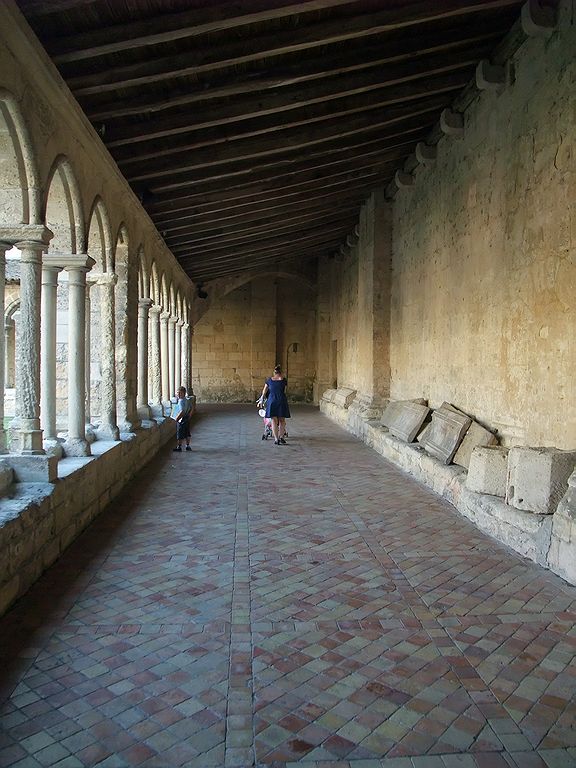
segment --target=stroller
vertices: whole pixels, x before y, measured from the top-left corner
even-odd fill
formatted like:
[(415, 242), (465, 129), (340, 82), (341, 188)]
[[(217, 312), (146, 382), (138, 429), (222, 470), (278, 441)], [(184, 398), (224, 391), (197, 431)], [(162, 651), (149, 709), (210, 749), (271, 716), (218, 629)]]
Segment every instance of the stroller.
[(272, 422), (271, 418), (266, 418), (266, 400), (259, 399), (257, 402), (259, 416), (263, 419), (264, 427), (264, 431), (261, 438), (263, 440), (267, 440), (271, 437), (273, 437), (272, 426)]

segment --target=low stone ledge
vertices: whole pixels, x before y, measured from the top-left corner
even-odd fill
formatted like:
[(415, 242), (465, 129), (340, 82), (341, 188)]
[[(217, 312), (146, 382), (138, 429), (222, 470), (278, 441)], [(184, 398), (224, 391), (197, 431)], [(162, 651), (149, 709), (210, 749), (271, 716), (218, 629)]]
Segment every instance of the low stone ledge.
[(556, 520), (558, 515), (537, 515), (508, 506), (501, 498), (472, 491), (466, 487), (467, 471), (458, 465), (445, 465), (425, 452), (419, 444), (408, 444), (392, 435), (377, 421), (367, 422), (355, 419), (345, 410), (332, 403), (321, 402), (320, 409), (326, 416), (361, 439), (370, 447), (447, 500), (464, 516), (471, 520), (478, 528), (523, 556), (553, 571), (570, 582), (576, 584), (576, 560), (575, 551), (576, 523), (573, 518), (574, 513), (565, 513), (566, 520)]
[(0, 502), (0, 615), (6, 611), (14, 601), (24, 594), (39, 577), (62, 553), (124, 487), (128, 481), (154, 457), (157, 452), (175, 433), (174, 421), (166, 420), (157, 424), (150, 421), (150, 428), (140, 430), (129, 440), (98, 442), (92, 444), (93, 457), (64, 459), (60, 462), (58, 478), (52, 483), (17, 482), (10, 485)]

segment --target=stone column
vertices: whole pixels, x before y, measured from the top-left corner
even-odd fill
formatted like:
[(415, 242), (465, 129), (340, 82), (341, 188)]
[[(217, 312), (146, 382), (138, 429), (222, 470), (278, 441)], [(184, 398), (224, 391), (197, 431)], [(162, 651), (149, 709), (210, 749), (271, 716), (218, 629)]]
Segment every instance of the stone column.
[(169, 336), (168, 323), (171, 316), (166, 312), (162, 312), (160, 316), (160, 349), (161, 371), (161, 400), (164, 405), (170, 402), (170, 386), (169, 363)]
[[(6, 366), (7, 340), (9, 326), (6, 324), (4, 334), (0, 333), (0, 454), (7, 454), (7, 448), (6, 433), (4, 427), (4, 399), (7, 365)], [(11, 248), (10, 243), (0, 242), (0, 318), (4, 319), (5, 309), (5, 267), (6, 263), (5, 252)]]
[(86, 354), (85, 340), (87, 296), (86, 274), (96, 262), (85, 254), (67, 257), (65, 268), (68, 274), (68, 437), (65, 444), (66, 456), (89, 456), (91, 453), (89, 444), (86, 438)]
[(149, 363), (151, 377), (151, 398), (152, 412), (155, 417), (162, 417), (163, 413), (162, 406), (162, 389), (161, 366), (161, 338), (160, 321), (161, 307), (153, 305), (149, 311), (150, 318), (151, 356)]
[(150, 408), (148, 402), (148, 375), (149, 371), (148, 348), (148, 338), (149, 312), (152, 305), (152, 300), (148, 298), (140, 298), (138, 304), (138, 379), (137, 402), (138, 415), (142, 419), (150, 420), (151, 416)]
[(187, 323), (183, 323), (181, 332), (182, 344), (182, 383), (187, 389), (189, 395), (193, 394), (192, 387), (192, 383), (190, 371), (190, 325)]
[(22, 455), (41, 455), (45, 454), (42, 442), (42, 432), (40, 426), (40, 379), (41, 275), (42, 253), (47, 246), (43, 239), (24, 240), (15, 244), (21, 252), (20, 261), (20, 312), (21, 322), (20, 345), (17, 358), (16, 375), (16, 412), (19, 428), (19, 448)]
[[(96, 279), (86, 279), (85, 296), (85, 422), (86, 426), (92, 428), (91, 421), (91, 292), (91, 287), (96, 284)], [(92, 431), (92, 438), (94, 436)]]
[(175, 327), (175, 391), (182, 385), (186, 386), (182, 374), (182, 328), (184, 324), (182, 320), (177, 320)]
[(176, 335), (176, 327), (177, 321), (175, 317), (170, 317), (168, 323), (168, 354), (169, 376), (170, 399), (175, 395), (176, 381), (176, 355), (175, 351)]
[(101, 370), (102, 374), (101, 385), (101, 416), (98, 431), (98, 437), (102, 439), (119, 440), (119, 429), (117, 424), (116, 407), (116, 395), (115, 340), (114, 290), (117, 280), (116, 275), (112, 273), (103, 273), (98, 278), (97, 282), (101, 292)]
[(57, 300), (58, 274), (63, 270), (61, 257), (56, 256), (44, 255), (42, 265), (41, 312), (41, 403), (40, 407), (41, 425), (43, 432), (43, 447), (49, 452), (61, 459), (62, 455), (61, 444), (57, 437), (56, 416), (56, 345), (57, 323)]

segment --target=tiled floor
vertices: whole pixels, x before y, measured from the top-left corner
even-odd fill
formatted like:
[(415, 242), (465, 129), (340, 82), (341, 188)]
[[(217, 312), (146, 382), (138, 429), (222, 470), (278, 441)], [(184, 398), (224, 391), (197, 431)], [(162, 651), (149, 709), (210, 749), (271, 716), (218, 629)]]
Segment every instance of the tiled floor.
[(0, 715), (0, 764), (1, 768), (171, 767), (364, 768), (568, 768), (576, 764), (576, 589), (485, 537), (449, 506), (310, 408), (295, 408), (287, 447), (261, 441), (261, 420), (247, 407), (209, 407), (195, 421), (192, 453), (164, 451), (0, 624), (3, 682)]

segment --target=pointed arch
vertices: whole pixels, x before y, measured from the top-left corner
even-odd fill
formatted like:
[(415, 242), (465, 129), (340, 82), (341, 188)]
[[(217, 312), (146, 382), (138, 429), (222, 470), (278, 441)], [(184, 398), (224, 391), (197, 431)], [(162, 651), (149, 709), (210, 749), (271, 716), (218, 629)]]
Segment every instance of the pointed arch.
[(114, 251), (112, 241), (110, 222), (107, 210), (105, 205), (101, 198), (97, 196), (92, 205), (89, 221), (87, 241), (89, 255), (96, 260), (95, 271), (108, 272), (112, 272), (113, 262), (113, 255)]
[(50, 251), (55, 251), (71, 253), (83, 253), (86, 249), (86, 241), (84, 216), (79, 185), (71, 164), (67, 157), (60, 155), (53, 162), (48, 178), (44, 203), (44, 218), (47, 226), (55, 234), (49, 245)]
[(0, 204), (1, 226), (16, 226), (20, 224), (42, 224), (41, 189), (39, 173), (29, 133), (18, 104), (13, 94), (4, 88), (0, 88)]

